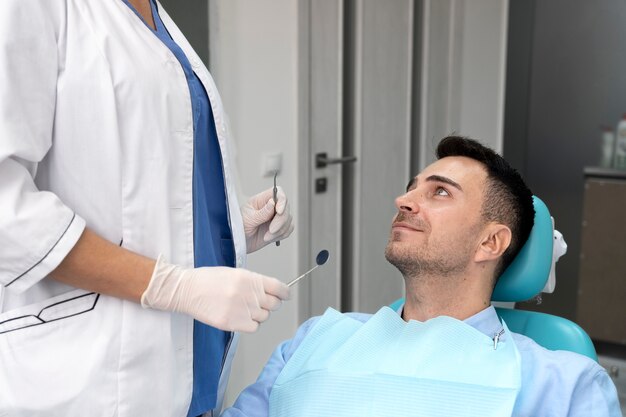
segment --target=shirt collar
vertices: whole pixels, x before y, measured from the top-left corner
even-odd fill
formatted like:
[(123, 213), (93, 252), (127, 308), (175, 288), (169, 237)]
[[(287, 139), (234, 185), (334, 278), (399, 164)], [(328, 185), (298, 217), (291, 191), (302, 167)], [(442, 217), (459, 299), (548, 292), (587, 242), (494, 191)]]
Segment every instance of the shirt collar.
[[(483, 310), (467, 318), (463, 322), (473, 327), (477, 330), (486, 335), (492, 337), (502, 329), (503, 327), (495, 309), (492, 305)], [(404, 307), (404, 302), (396, 311), (401, 315)]]
[(482, 333), (492, 338), (496, 332), (497, 334), (503, 327), (501, 323), (494, 307), (490, 305), (489, 307), (464, 320), (465, 323), (473, 327)]

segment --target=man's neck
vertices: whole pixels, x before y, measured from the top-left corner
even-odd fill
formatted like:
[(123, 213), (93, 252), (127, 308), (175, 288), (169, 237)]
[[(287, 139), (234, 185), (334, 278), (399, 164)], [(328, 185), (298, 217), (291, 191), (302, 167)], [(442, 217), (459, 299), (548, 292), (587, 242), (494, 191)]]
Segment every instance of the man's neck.
[(477, 282), (477, 280), (465, 277), (440, 277), (421, 276), (417, 277), (405, 277), (406, 293), (406, 299), (402, 317), (405, 321), (412, 320), (425, 321), (438, 316), (447, 316), (462, 320), (466, 319), (490, 306), (490, 295), (484, 289), (484, 283)]

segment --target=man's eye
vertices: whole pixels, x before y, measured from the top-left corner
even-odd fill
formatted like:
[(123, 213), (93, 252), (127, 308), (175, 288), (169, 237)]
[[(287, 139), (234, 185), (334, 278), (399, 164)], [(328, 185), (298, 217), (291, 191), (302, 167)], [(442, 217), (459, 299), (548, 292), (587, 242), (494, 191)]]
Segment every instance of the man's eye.
[(441, 187), (437, 187), (435, 191), (435, 195), (444, 196), (448, 196), (449, 194), (447, 190), (445, 188)]

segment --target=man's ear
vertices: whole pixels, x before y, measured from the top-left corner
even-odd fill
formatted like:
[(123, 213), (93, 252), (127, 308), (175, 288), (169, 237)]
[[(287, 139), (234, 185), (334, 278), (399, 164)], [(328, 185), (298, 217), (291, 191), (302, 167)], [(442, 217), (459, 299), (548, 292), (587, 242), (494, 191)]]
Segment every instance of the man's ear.
[(505, 225), (498, 223), (491, 223), (486, 226), (483, 234), (483, 238), (479, 244), (475, 259), (476, 262), (480, 262), (494, 260), (498, 259), (504, 253), (511, 243), (512, 233), (510, 229)]

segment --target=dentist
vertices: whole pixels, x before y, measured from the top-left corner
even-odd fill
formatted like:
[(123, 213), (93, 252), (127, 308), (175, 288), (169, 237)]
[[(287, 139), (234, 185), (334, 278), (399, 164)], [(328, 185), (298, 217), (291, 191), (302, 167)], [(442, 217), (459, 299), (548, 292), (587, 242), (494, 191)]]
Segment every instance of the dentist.
[(45, 416), (194, 417), (220, 409), (237, 338), (233, 331), (253, 332), (290, 295), (287, 287), (278, 280), (242, 269), (247, 254), (288, 236), (294, 230), (286, 196), (280, 189), (275, 203), (271, 189), (256, 195), (240, 209), (235, 192), (227, 126), (219, 95), (210, 74), (174, 23), (156, 0), (3, 0), (0, 10), (0, 416)]

